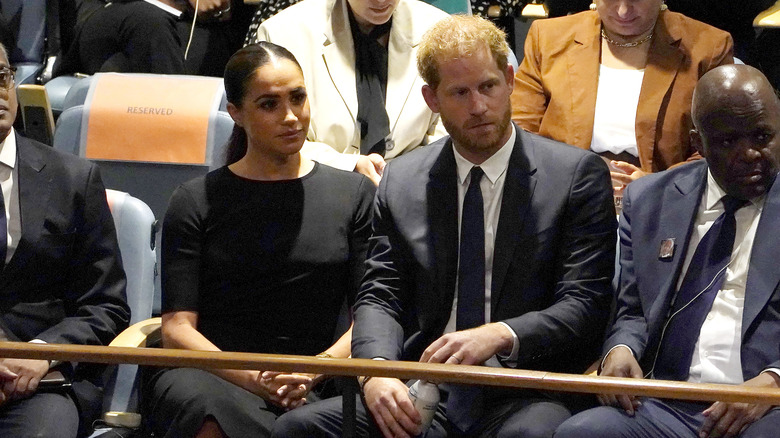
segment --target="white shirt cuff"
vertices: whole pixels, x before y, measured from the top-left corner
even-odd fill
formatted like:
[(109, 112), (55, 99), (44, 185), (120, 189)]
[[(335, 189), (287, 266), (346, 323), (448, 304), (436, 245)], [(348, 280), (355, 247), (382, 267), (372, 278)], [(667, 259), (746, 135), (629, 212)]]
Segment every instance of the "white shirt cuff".
[(769, 372), (773, 373), (774, 374), (780, 378), (780, 368), (767, 368), (762, 371), (762, 373)]
[(497, 322), (507, 328), (511, 334), (513, 338), (513, 343), (511, 353), (507, 356), (499, 354), (496, 355), (501, 361), (509, 363), (509, 364), (516, 363), (518, 358), (519, 352), (519, 339), (517, 335), (513, 329), (507, 324), (503, 322)]

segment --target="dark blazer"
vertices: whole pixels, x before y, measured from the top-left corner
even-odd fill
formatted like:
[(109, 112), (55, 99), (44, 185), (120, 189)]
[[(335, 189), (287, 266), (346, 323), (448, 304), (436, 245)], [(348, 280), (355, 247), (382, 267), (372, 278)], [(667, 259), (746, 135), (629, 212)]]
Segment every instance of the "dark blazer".
[[(523, 128), (550, 138), (589, 150), (592, 139), (599, 76), (601, 45), (601, 23), (597, 12), (588, 11), (579, 14), (546, 20), (537, 20), (531, 25), (525, 45), (525, 55), (516, 73), (512, 98), (513, 120)], [(693, 90), (699, 78), (714, 67), (732, 63), (732, 39), (726, 32), (667, 10), (659, 15), (649, 51), (636, 114), (636, 138), (641, 168), (646, 172), (661, 171), (681, 162), (702, 158), (690, 144), (689, 132), (692, 127), (690, 111)]]
[[(517, 129), (517, 138), (507, 172), (495, 245), (491, 307), (492, 322), (505, 321), (519, 336), (519, 368), (582, 372), (596, 352), (608, 317), (615, 250), (615, 216), (608, 168), (597, 155), (555, 142)], [(450, 314), (456, 288), (458, 249), (457, 179), (456, 164), (450, 139), (446, 138), (396, 159), (386, 168), (375, 199), (374, 233), (370, 241), (366, 275), (356, 303), (352, 350), (354, 357), (418, 360), (424, 349), (442, 334)]]
[[(49, 343), (106, 345), (128, 325), (130, 311), (126, 302), (125, 289), (126, 281), (120, 258), (114, 224), (106, 199), (105, 190), (96, 165), (77, 157), (61, 153), (34, 141), (17, 135), (18, 186), (21, 212), (22, 235), (14, 255), (0, 274), (0, 324), (13, 340), (26, 341), (37, 338)], [(96, 367), (79, 366), (72, 377), (76, 380), (97, 377)]]
[[(706, 186), (707, 164), (702, 160), (666, 172), (641, 178), (630, 185), (623, 198), (623, 211), (620, 223), (620, 288), (616, 321), (610, 331), (604, 352), (617, 344), (625, 344), (633, 350), (646, 373), (650, 371), (660, 339), (660, 334), (681, 272), (701, 197)], [(755, 377), (766, 367), (780, 367), (780, 271), (777, 267), (780, 250), (777, 241), (780, 230), (780, 184), (775, 183), (768, 193), (756, 234), (750, 258), (743, 314), (741, 360), (745, 380)], [(676, 247), (672, 259), (659, 259), (661, 240), (674, 238)]]

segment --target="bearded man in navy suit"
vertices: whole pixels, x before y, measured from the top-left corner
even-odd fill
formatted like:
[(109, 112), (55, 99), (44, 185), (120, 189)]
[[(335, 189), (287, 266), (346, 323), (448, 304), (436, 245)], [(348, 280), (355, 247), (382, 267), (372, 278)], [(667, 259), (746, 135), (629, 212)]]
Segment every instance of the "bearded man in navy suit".
[[(583, 372), (594, 358), (608, 320), (615, 252), (615, 215), (609, 171), (602, 159), (595, 154), (525, 132), (510, 122), (510, 99), (514, 77), (504, 33), (479, 17), (451, 16), (430, 28), (418, 50), (418, 69), (426, 83), (422, 91), (429, 108), (440, 114), (450, 136), (400, 157), (387, 166), (377, 192), (366, 273), (354, 308), (353, 357), (506, 367), (565, 372)], [(571, 400), (539, 391), (440, 385), (443, 395), (439, 413), (427, 437), (449, 436), (542, 438), (551, 436), (556, 426), (571, 415)], [(420, 417), (410, 401), (406, 384), (396, 378), (360, 378), (365, 403), (358, 406), (358, 427), (371, 436), (408, 437), (419, 434)], [(339, 399), (333, 399), (292, 410), (278, 419), (273, 432), (280, 437), (340, 436), (341, 418)]]

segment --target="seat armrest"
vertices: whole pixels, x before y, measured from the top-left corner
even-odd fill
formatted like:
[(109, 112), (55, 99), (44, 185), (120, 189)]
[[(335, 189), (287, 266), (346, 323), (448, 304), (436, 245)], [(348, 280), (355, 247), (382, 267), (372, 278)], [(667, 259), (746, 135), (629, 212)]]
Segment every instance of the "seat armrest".
[(136, 348), (149, 347), (157, 345), (161, 342), (161, 318), (157, 317), (144, 320), (134, 324), (123, 331), (109, 344), (109, 346), (120, 347), (131, 347)]
[(776, 28), (780, 27), (780, 0), (773, 5), (759, 14), (753, 21), (753, 26), (759, 28)]

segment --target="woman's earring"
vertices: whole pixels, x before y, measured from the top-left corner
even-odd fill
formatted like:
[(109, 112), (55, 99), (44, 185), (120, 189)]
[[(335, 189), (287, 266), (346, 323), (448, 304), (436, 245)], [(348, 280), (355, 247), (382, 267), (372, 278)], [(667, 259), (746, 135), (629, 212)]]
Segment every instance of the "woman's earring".
[(589, 9), (592, 11), (593, 11), (597, 10), (597, 6), (595, 2), (593, 2), (589, 5)]
[(668, 9), (668, 5), (667, 7), (666, 3), (661, 3), (660, 8), (661, 11), (664, 11)]

